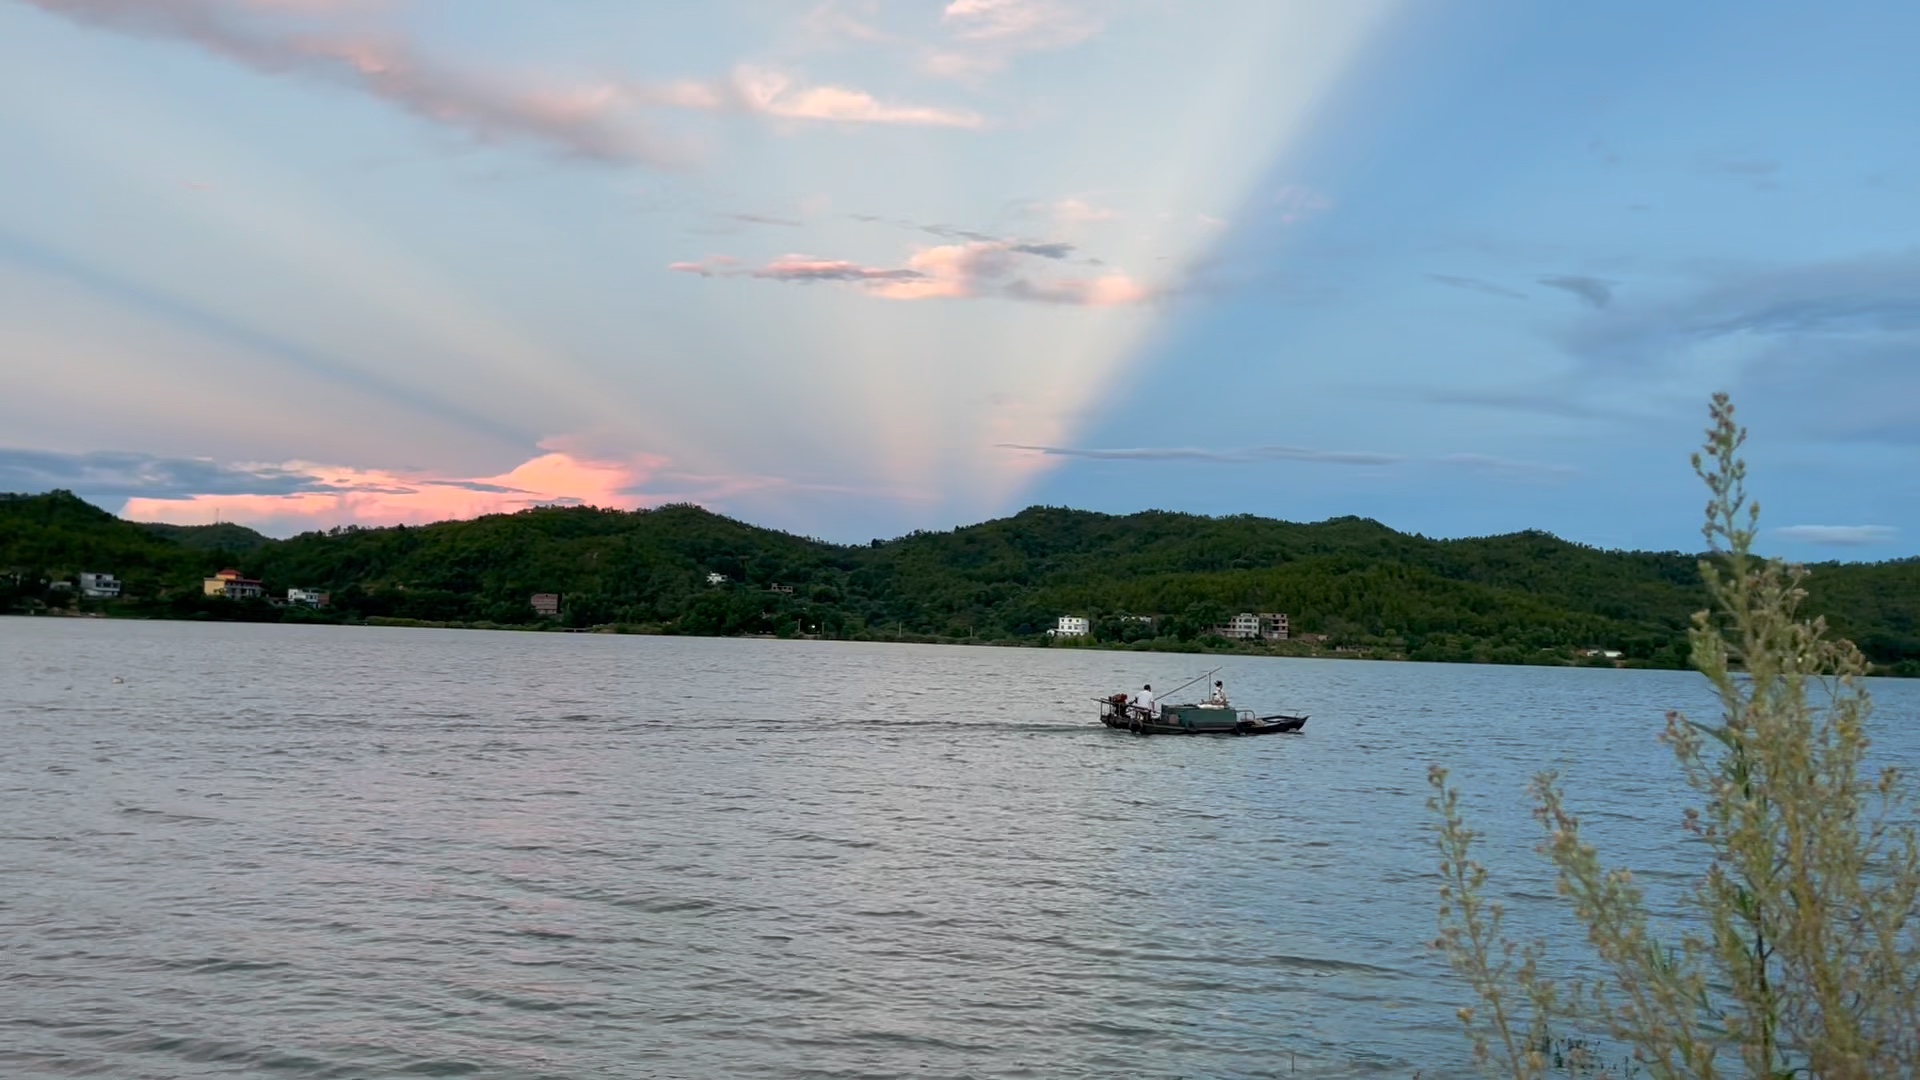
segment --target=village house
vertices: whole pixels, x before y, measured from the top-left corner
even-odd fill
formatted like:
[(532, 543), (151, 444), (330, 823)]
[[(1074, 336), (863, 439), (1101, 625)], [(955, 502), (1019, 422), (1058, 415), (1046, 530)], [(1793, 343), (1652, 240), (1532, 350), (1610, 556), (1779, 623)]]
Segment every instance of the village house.
[(1077, 616), (1059, 616), (1056, 627), (1048, 631), (1048, 636), (1059, 637), (1084, 637), (1090, 634), (1090, 621), (1087, 617)]
[(1255, 640), (1259, 637), (1260, 625), (1258, 617), (1252, 613), (1240, 613), (1230, 618), (1226, 623), (1215, 626), (1212, 632), (1221, 637), (1236, 640)]
[(313, 608), (320, 608), (327, 607), (330, 602), (330, 593), (311, 589), (289, 588), (286, 595), (286, 603), (290, 605), (305, 606)]
[(706, 577), (707, 583), (711, 586), (717, 586), (726, 583), (728, 579), (726, 575), (718, 572), (709, 572)]
[(83, 597), (95, 599), (113, 599), (121, 596), (121, 584), (113, 574), (84, 572), (78, 575), (80, 591)]
[(531, 596), (531, 605), (537, 616), (552, 617), (559, 615), (561, 598), (560, 594), (550, 593), (538, 593)]
[(1244, 612), (1234, 616), (1226, 623), (1213, 627), (1213, 632), (1221, 637), (1237, 640), (1288, 640), (1290, 633), (1290, 617), (1284, 613), (1257, 613)]
[(203, 579), (203, 591), (206, 596), (240, 600), (264, 597), (265, 592), (263, 584), (260, 580), (245, 578), (239, 571), (229, 568), (220, 571), (214, 576)]

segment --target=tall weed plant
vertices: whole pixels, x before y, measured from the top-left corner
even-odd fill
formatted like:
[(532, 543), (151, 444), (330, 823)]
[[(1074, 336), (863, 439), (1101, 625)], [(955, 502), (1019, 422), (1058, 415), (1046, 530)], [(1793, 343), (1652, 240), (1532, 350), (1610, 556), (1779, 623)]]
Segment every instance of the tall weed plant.
[(1883, 1078), (1915, 1076), (1920, 1067), (1920, 962), (1920, 847), (1913, 824), (1911, 783), (1898, 770), (1869, 771), (1864, 658), (1850, 642), (1828, 636), (1823, 618), (1802, 618), (1804, 569), (1754, 553), (1760, 508), (1747, 498), (1742, 429), (1725, 394), (1714, 397), (1704, 448), (1692, 461), (1710, 493), (1704, 530), (1710, 555), (1700, 565), (1712, 607), (1693, 617), (1691, 660), (1719, 697), (1720, 718), (1712, 725), (1670, 713), (1663, 736), (1697, 802), (1676, 825), (1699, 838), (1700, 879), (1687, 891), (1677, 939), (1661, 940), (1630, 870), (1608, 867), (1583, 833), (1558, 774), (1542, 773), (1530, 785), (1543, 835), (1539, 850), (1557, 870), (1558, 886), (1600, 963), (1596, 979), (1551, 978), (1543, 945), (1515, 943), (1502, 932), (1502, 906), (1488, 898), (1487, 872), (1473, 857), (1478, 834), (1469, 827), (1444, 767), (1430, 771), (1442, 875), (1439, 944), (1478, 1000), (1458, 1013), (1483, 1073), (1520, 1079), (1558, 1075), (1672, 1078), (1755, 1077)]

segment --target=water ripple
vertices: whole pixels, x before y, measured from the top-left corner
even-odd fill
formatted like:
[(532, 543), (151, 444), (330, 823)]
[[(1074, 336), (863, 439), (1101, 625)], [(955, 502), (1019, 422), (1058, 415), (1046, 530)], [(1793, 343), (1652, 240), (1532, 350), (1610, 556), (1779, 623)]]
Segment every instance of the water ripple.
[[(1676, 674), (1212, 658), (1240, 700), (1313, 712), (1303, 736), (1252, 740), (1139, 739), (1091, 724), (1089, 697), (1116, 687), (1195, 674), (1197, 658), (1114, 653), (3, 618), (0, 630), (0, 847), (0, 1075), (19, 1076), (897, 1077), (1362, 1077), (1460, 1073), (1465, 1063), (1452, 1014), (1462, 994), (1430, 949), (1437, 882), (1423, 802), (1429, 760), (1455, 765), (1514, 928), (1531, 935), (1560, 928), (1551, 875), (1534, 860), (1524, 781), (1539, 767), (1562, 769), (1601, 848), (1635, 867), (1657, 904), (1683, 888), (1698, 847), (1679, 834), (1667, 755), (1654, 739), (1667, 708), (1711, 706), (1694, 679)], [(1881, 714), (1911, 720), (1920, 699), (1908, 684), (1885, 686)], [(1912, 758), (1920, 725), (1889, 723), (1881, 752)]]

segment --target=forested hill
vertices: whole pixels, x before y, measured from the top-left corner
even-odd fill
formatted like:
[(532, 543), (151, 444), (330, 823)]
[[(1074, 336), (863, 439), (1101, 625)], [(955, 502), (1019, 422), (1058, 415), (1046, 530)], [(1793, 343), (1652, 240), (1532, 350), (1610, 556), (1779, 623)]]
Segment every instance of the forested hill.
[[(86, 571), (117, 573), (127, 597), (110, 607), (117, 613), (225, 618), (394, 618), (507, 625), (540, 624), (529, 600), (537, 592), (563, 596), (558, 624), (697, 634), (764, 633), (1040, 642), (1062, 614), (1087, 615), (1102, 643), (1136, 642), (1148, 647), (1224, 646), (1208, 630), (1235, 612), (1287, 612), (1300, 642), (1274, 648), (1344, 650), (1421, 659), (1572, 663), (1584, 649), (1618, 650), (1634, 663), (1673, 667), (1684, 663), (1687, 620), (1704, 602), (1694, 554), (1600, 551), (1536, 532), (1440, 542), (1355, 517), (1302, 525), (1248, 516), (1214, 518), (1159, 512), (1119, 516), (1045, 507), (949, 532), (924, 532), (863, 546), (836, 545), (755, 527), (686, 504), (636, 512), (554, 507), (421, 527), (349, 528), (273, 541), (238, 526), (160, 527), (124, 522), (68, 494), (0, 498), (0, 609), (62, 602), (45, 584)], [(1808, 604), (1888, 669), (1920, 674), (1920, 560), (1814, 566)], [(333, 610), (313, 613), (203, 598), (200, 579), (227, 565), (262, 580), (273, 597), (292, 587), (330, 590)]]

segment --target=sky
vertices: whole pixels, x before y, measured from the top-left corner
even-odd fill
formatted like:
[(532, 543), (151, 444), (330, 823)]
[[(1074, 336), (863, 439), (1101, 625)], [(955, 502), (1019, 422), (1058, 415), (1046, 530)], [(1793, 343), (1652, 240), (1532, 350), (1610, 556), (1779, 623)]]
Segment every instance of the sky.
[(1739, 407), (1768, 549), (1798, 559), (1880, 560), (1920, 553), (1920, 64), (1920, 4), (1540, 4), (1524, 0), (660, 0), (0, 0), (0, 491), (67, 489), (136, 520), (243, 522), (275, 536), (344, 524), (421, 523), (561, 502), (632, 508), (691, 501), (757, 524), (850, 543), (967, 524), (1036, 504), (1321, 519), (1354, 514), (1429, 537), (1540, 530), (1601, 547), (1697, 551), (1704, 490), (1688, 466), (1717, 390)]

